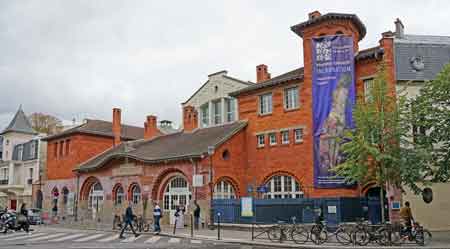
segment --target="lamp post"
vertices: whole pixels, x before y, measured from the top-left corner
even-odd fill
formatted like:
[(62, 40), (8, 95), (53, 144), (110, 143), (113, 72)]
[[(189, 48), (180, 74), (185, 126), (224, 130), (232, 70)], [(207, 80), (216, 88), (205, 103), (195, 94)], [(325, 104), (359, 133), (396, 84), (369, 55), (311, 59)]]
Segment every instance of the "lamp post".
[(210, 227), (212, 230), (214, 223), (214, 219), (213, 200), (213, 175), (212, 160), (212, 156), (214, 153), (214, 146), (208, 146), (208, 151), (207, 151), (209, 158), (209, 176), (210, 194)]

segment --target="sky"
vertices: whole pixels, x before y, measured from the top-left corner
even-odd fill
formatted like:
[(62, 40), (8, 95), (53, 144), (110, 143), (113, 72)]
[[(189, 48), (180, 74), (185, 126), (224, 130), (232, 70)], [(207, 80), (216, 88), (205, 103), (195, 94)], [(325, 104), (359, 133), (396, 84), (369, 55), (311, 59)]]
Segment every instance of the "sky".
[(367, 35), (360, 43), (360, 49), (376, 46), (383, 32), (394, 29), (394, 20), (399, 17), (405, 25), (405, 34), (450, 35), (448, 13), (450, 1), (417, 0), (389, 1), (301, 1), (245, 0), (183, 1), (145, 1), (87, 0), (71, 1), (49, 0), (30, 1), (24, 0), (12, 1), (0, 0), (0, 130), (6, 126), (21, 104), (26, 113), (40, 112), (53, 115), (63, 120), (82, 120), (86, 118), (112, 120), (112, 107), (122, 108), (122, 123), (143, 126), (146, 115), (157, 115), (159, 120), (165, 119), (172, 120), (178, 126), (181, 120), (181, 103), (187, 100), (207, 79), (207, 75), (222, 70), (228, 70), (228, 75), (244, 80), (255, 81), (256, 75), (255, 66), (262, 63), (268, 65), (270, 73), (274, 76), (303, 66), (303, 55), (300, 38), (290, 30), (291, 26), (306, 20), (308, 13), (318, 9), (323, 14), (329, 12), (356, 13), (367, 27)]

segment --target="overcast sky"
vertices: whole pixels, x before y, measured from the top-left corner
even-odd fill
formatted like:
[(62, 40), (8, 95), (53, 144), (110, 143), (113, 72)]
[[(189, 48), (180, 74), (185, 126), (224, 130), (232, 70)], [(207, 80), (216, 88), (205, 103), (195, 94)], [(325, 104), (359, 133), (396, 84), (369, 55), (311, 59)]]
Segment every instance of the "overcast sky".
[(305, 21), (309, 12), (319, 10), (323, 14), (329, 12), (356, 13), (367, 27), (367, 35), (360, 45), (361, 49), (377, 45), (382, 32), (394, 29), (394, 20), (398, 17), (403, 21), (406, 33), (442, 35), (450, 35), (449, 1), (425, 1), (421, 0), (387, 1), (280, 1), (266, 0), (246, 1), (242, 0), (206, 1), (120, 1), (110, 0), (62, 1), (58, 0), (14, 1), (0, 0), (0, 128), (5, 127), (21, 103), (26, 113), (41, 112), (54, 115), (64, 120), (91, 118), (111, 120), (113, 106), (122, 108), (122, 122), (142, 126), (146, 115), (155, 114), (161, 119), (174, 120), (178, 126), (181, 119), (180, 103), (184, 101), (207, 80), (207, 75), (222, 70), (228, 70), (229, 75), (245, 80), (255, 81), (255, 65), (263, 63), (267, 64), (271, 73), (275, 76), (303, 65), (301, 40), (290, 30), (290, 26)]

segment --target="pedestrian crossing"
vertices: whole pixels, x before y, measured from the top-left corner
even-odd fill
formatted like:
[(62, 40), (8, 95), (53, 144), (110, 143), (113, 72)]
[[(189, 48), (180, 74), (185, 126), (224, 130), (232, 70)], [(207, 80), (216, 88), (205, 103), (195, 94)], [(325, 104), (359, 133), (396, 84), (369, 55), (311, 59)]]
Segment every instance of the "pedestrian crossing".
[(202, 244), (203, 240), (186, 239), (146, 234), (142, 234), (138, 238), (131, 234), (128, 234), (125, 239), (119, 237), (119, 234), (115, 234), (107, 232), (102, 232), (90, 233), (84, 232), (80, 233), (60, 231), (61, 232), (43, 231), (37, 231), (29, 234), (22, 232), (17, 232), (9, 234), (0, 234), (0, 244), (5, 243), (16, 243), (20, 241), (22, 243), (64, 243), (68, 242), (75, 243), (87, 243), (91, 242), (100, 243), (114, 243), (118, 242), (123, 243), (135, 243), (152, 244), (161, 243), (178, 244), (183, 243), (198, 244)]

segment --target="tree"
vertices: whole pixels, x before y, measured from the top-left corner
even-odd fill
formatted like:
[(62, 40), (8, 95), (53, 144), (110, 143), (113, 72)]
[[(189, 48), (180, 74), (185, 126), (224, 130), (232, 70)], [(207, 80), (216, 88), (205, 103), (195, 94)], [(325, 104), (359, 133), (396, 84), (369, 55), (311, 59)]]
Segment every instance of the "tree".
[(410, 116), (412, 125), (416, 127), (415, 138), (415, 145), (420, 147), (426, 149), (430, 156), (429, 166), (427, 173), (427, 179), (431, 182), (445, 182), (449, 180), (450, 176), (450, 64), (447, 64), (433, 81), (425, 82), (424, 86), (422, 87), (418, 96), (410, 101), (413, 110)]
[(346, 133), (341, 152), (346, 159), (334, 168), (337, 175), (345, 177), (347, 181), (352, 182), (366, 183), (374, 180), (381, 189), (380, 196), (382, 219), (384, 223), (384, 202), (383, 189), (389, 186), (400, 188), (404, 185), (415, 186), (423, 177), (423, 162), (426, 161), (419, 149), (412, 145), (409, 118), (410, 111), (404, 95), (395, 93), (394, 86), (389, 86), (383, 64), (379, 70), (365, 99), (361, 98), (354, 107), (353, 116), (355, 124), (355, 129)]
[(62, 125), (62, 121), (56, 117), (49, 115), (41, 113), (34, 113), (29, 116), (29, 117), (32, 127), (36, 132), (43, 133), (50, 135), (55, 134), (61, 131), (62, 131), (63, 126)]

